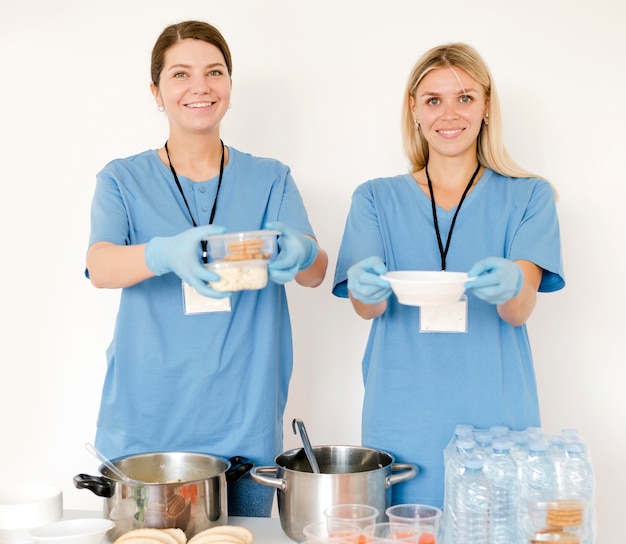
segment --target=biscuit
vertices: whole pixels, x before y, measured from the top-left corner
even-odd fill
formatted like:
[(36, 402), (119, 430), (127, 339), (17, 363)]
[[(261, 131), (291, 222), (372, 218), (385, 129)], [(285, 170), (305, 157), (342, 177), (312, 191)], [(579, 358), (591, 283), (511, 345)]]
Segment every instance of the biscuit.
[(205, 544), (205, 542), (217, 542), (212, 538), (215, 536), (223, 537), (225, 540), (234, 544), (253, 544), (254, 539), (251, 531), (244, 527), (231, 525), (224, 525), (222, 526), (215, 526), (205, 530), (197, 534), (188, 541), (188, 544)]
[(126, 532), (116, 539), (115, 544), (180, 544), (177, 538), (171, 534), (160, 529), (152, 528), (139, 528)]
[(580, 525), (583, 519), (583, 508), (580, 502), (576, 501), (571, 501), (564, 500), (560, 501), (556, 501), (548, 506), (546, 517), (546, 521), (550, 526), (557, 527), (572, 527)]
[(187, 544), (187, 538), (185, 533), (182, 529), (178, 528), (163, 528), (162, 531), (172, 536), (177, 540), (178, 544)]

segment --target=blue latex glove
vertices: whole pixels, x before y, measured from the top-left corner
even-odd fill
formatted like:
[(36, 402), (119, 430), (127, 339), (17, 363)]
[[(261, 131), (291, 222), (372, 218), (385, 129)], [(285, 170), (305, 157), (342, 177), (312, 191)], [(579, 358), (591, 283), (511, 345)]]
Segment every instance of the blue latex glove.
[(476, 279), (470, 281), (465, 284), (466, 289), (470, 290), (479, 298), (493, 304), (503, 304), (518, 295), (523, 285), (523, 273), (520, 267), (513, 261), (497, 257), (488, 257), (474, 264), (468, 272), (468, 276), (472, 277), (476, 275)]
[(354, 298), (366, 304), (376, 304), (385, 300), (389, 297), (392, 291), (390, 283), (378, 276), (387, 272), (387, 268), (381, 258), (377, 256), (373, 256), (363, 260), (349, 268), (347, 275), (348, 279), (348, 290)]
[(211, 235), (224, 233), (226, 228), (212, 225), (206, 225), (189, 229), (177, 235), (169, 237), (154, 237), (148, 243), (145, 250), (145, 257), (148, 268), (157, 276), (173, 272), (185, 282), (195, 288), (199, 294), (213, 298), (224, 298), (230, 296), (231, 292), (218, 292), (208, 287), (207, 282), (220, 280), (219, 275), (207, 269), (202, 262), (201, 241)]
[(319, 249), (315, 241), (280, 222), (269, 222), (265, 224), (265, 229), (277, 230), (281, 233), (278, 239), (279, 252), (276, 258), (268, 266), (268, 274), (270, 279), (276, 283), (280, 284), (284, 284), (294, 279), (298, 272), (311, 266), (317, 257)]

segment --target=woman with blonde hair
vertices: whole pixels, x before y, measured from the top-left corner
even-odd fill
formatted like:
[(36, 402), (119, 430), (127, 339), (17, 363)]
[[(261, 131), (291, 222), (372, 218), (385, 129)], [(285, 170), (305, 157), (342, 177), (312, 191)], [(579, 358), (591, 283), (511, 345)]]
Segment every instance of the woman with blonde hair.
[[(498, 97), (489, 70), (479, 54), (467, 44), (455, 43), (432, 48), (421, 57), (411, 72), (404, 95), (402, 121), (405, 150), (410, 163), (410, 173), (367, 181), (355, 190), (338, 257), (333, 292), (338, 297), (349, 297), (358, 316), (373, 320), (362, 364), (365, 389), (362, 422), (362, 444), (391, 452), (398, 461), (416, 463), (421, 468), (417, 478), (393, 487), (393, 502), (443, 504), (444, 482), (443, 450), (458, 424), (465, 423), (481, 429), (501, 424), (517, 430), (541, 424), (532, 357), (525, 324), (534, 309), (538, 292), (557, 291), (564, 286), (559, 228), (552, 185), (519, 168), (508, 155), (502, 142)], [(442, 306), (411, 306), (400, 304), (381, 275), (394, 270), (441, 270), (469, 272), (465, 295), (456, 303)]]

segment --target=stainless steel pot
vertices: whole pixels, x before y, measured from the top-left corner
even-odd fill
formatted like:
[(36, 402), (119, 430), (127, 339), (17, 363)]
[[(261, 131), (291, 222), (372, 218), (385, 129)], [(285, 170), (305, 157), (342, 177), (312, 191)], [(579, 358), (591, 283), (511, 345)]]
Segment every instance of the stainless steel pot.
[(393, 457), (384, 451), (354, 446), (318, 446), (312, 448), (320, 469), (320, 474), (313, 473), (303, 448), (286, 451), (275, 458), (275, 466), (254, 467), (250, 474), (251, 479), (258, 483), (276, 488), (280, 521), (283, 531), (293, 540), (299, 542), (303, 539), (302, 529), (308, 524), (324, 520), (323, 511), (331, 505), (353, 503), (366, 504), (376, 507), (379, 512), (378, 522), (383, 520), (385, 509), (390, 505), (392, 485), (416, 477), (418, 470), (415, 465), (407, 463), (394, 463)]
[(229, 459), (200, 453), (180, 452), (155, 452), (122, 457), (112, 460), (113, 464), (134, 481), (130, 483), (123, 481), (104, 465), (99, 468), (101, 476), (79, 474), (73, 478), (75, 487), (89, 489), (95, 494), (105, 498), (103, 516), (116, 524), (107, 537), (111, 542), (131, 529), (146, 527), (161, 528), (176, 527), (184, 530), (188, 538), (212, 526), (225, 524), (227, 520), (227, 482), (235, 481), (248, 472), (252, 465), (247, 459), (239, 457)]

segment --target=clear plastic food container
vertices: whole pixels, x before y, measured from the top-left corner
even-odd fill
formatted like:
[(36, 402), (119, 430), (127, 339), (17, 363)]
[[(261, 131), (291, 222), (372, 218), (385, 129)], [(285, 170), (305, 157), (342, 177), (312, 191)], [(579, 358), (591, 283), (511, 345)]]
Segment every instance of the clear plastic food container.
[(277, 237), (281, 231), (273, 230), (258, 230), (245, 232), (227, 233), (211, 236), (206, 239), (208, 243), (207, 248), (210, 261), (206, 266), (220, 276), (220, 280), (208, 284), (217, 291), (234, 291), (262, 289), (267, 285), (268, 279), (267, 265), (275, 254), (277, 246)]
[(531, 503), (529, 511), (530, 515), (531, 530), (530, 539), (531, 544), (543, 542), (558, 542), (570, 544), (579, 544), (586, 534), (585, 525), (588, 509), (585, 501), (560, 499), (551, 501)]

